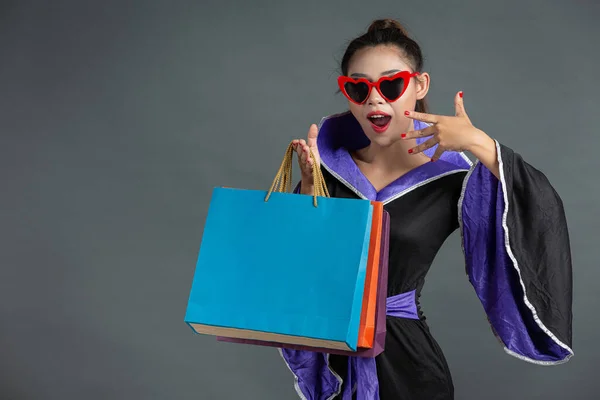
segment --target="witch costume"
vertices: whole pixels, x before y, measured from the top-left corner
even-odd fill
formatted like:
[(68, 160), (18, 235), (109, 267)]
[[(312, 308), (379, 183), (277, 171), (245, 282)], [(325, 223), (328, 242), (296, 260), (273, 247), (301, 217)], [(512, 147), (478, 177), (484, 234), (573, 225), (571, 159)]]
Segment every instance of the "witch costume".
[[(303, 350), (278, 349), (295, 379), (295, 390), (302, 400), (389, 400), (450, 400), (454, 398), (452, 378), (442, 351), (431, 334), (419, 305), (419, 299), (426, 275), (440, 247), (457, 228), (460, 232), (467, 276), (483, 306), (492, 330), (508, 354), (529, 362), (548, 365), (566, 362), (572, 355), (572, 272), (569, 236), (562, 201), (545, 176), (508, 147), (496, 141), (500, 180), (479, 161), (473, 162), (461, 152), (445, 152), (437, 162), (426, 163), (410, 171), (379, 191), (372, 186), (353, 161), (350, 152), (368, 146), (369, 142), (358, 122), (350, 112), (325, 117), (320, 123), (317, 144), (321, 159), (321, 169), (331, 197), (368, 199), (382, 202), (390, 217), (388, 296), (385, 351), (374, 358), (351, 357)], [(422, 129), (428, 125), (415, 119), (415, 130)], [(434, 147), (423, 152), (431, 158)]]

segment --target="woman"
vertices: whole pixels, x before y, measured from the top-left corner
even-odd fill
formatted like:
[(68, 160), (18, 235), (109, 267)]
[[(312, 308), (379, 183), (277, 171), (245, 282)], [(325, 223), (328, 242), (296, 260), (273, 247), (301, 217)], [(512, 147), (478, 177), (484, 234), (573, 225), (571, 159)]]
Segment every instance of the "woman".
[[(452, 378), (442, 351), (430, 333), (418, 303), (426, 274), (438, 250), (451, 233), (460, 229), (468, 277), (481, 301), (493, 331), (508, 353), (523, 360), (546, 365), (565, 362), (571, 357), (571, 302), (572, 278), (569, 238), (561, 200), (543, 174), (528, 164), (516, 153), (473, 126), (464, 108), (462, 91), (455, 96), (456, 116), (428, 115), (425, 101), (431, 78), (424, 70), (420, 48), (396, 21), (376, 20), (367, 32), (350, 43), (341, 63), (340, 89), (348, 100), (349, 112), (323, 118), (320, 128), (311, 125), (307, 140), (293, 140), (303, 176), (296, 193), (313, 194), (312, 167), (320, 164), (331, 197), (360, 198), (381, 201), (391, 218), (388, 296), (408, 295), (416, 312), (399, 318), (388, 314), (385, 351), (373, 360), (285, 349), (280, 352), (296, 379), (296, 390), (301, 398), (316, 399), (448, 400), (454, 397)], [(461, 151), (470, 151), (478, 160), (473, 164)], [(308, 155), (311, 149), (315, 161)]]

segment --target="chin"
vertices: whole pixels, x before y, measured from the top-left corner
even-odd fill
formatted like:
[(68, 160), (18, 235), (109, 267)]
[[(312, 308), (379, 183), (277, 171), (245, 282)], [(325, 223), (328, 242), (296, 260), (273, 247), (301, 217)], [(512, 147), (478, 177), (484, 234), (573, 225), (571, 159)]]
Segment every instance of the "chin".
[(390, 124), (384, 131), (379, 130), (377, 131), (373, 129), (372, 124), (368, 121), (361, 123), (363, 131), (370, 141), (382, 147), (388, 146), (394, 143), (399, 139), (401, 134), (394, 124)]
[(393, 144), (397, 141), (394, 137), (390, 135), (385, 135), (378, 134), (374, 135), (369, 135), (370, 142), (376, 144), (381, 147), (387, 147)]

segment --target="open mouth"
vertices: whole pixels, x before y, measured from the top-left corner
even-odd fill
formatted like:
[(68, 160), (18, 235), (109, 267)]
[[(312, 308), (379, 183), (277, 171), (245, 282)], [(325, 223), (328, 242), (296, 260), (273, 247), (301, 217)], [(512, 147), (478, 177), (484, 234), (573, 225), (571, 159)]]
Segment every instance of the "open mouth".
[(371, 113), (367, 115), (367, 117), (371, 123), (373, 128), (376, 132), (381, 133), (385, 131), (388, 127), (391, 121), (392, 117), (384, 113), (378, 112), (374, 112), (376, 113)]

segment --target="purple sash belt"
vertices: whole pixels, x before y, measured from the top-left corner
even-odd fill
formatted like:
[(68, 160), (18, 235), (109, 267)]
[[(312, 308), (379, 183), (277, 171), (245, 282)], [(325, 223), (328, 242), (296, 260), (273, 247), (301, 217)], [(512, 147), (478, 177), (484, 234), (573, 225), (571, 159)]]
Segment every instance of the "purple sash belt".
[(417, 309), (417, 305), (415, 299), (415, 290), (403, 293), (387, 298), (386, 305), (386, 315), (400, 318), (415, 319), (419, 319)]
[[(352, 399), (352, 392), (356, 389), (357, 400), (379, 400), (379, 389), (377, 371), (375, 358), (353, 357), (348, 357), (348, 366), (347, 375), (344, 379), (344, 384), (342, 390), (342, 400)], [(393, 317), (411, 319), (419, 319), (415, 297), (415, 290), (403, 293), (387, 298), (386, 305), (386, 314)]]

